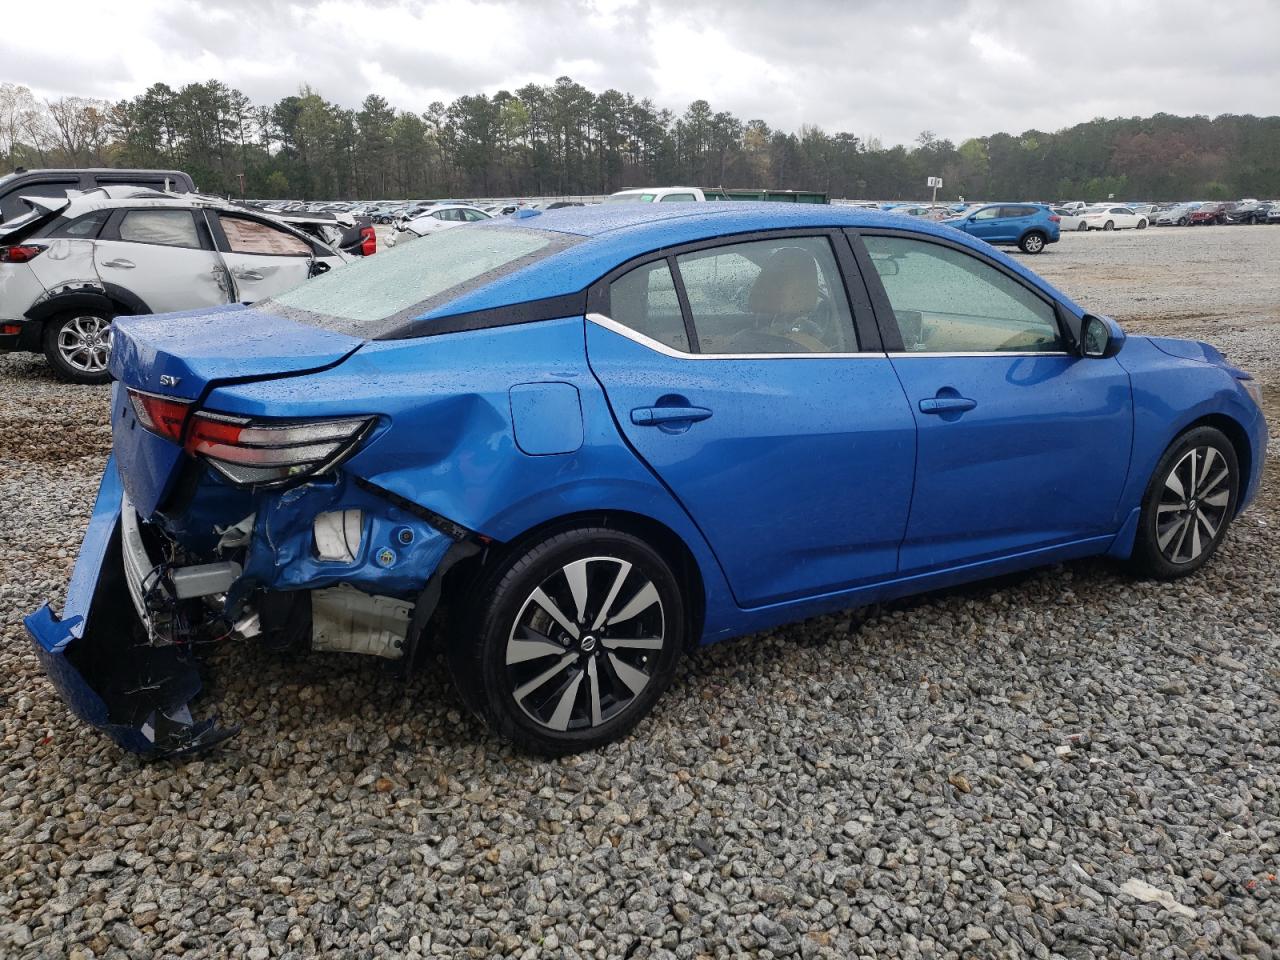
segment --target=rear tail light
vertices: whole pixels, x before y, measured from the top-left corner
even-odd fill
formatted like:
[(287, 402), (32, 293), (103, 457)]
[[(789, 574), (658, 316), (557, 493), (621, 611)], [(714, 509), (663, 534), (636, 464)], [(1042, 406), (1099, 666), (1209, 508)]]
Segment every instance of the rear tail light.
[(237, 485), (277, 485), (311, 476), (333, 467), (348, 455), (373, 423), (372, 418), (360, 417), (329, 420), (271, 421), (200, 412), (192, 416), (184, 447), (189, 453), (206, 458), (214, 468)]
[(1061, 217), (1055, 214), (1048, 217), (1049, 221), (1055, 223), (1060, 223)]
[(19, 324), (0, 324), (0, 335), (16, 335), (22, 332), (22, 326)]
[(137, 418), (144, 428), (153, 433), (176, 443), (180, 443), (190, 403), (169, 397), (148, 393), (130, 388), (128, 394)]
[(310, 477), (336, 465), (349, 455), (371, 426), (374, 418), (360, 417), (323, 420), (300, 420), (286, 421), (246, 418), (204, 411), (191, 414), (188, 402), (131, 389), (127, 391), (139, 421), (146, 430), (182, 445), (188, 453), (204, 458), (231, 482), (245, 486), (272, 486)]
[(38, 256), (45, 248), (39, 245), (29, 244), (24, 245), (0, 246), (0, 262), (7, 263), (23, 263), (28, 262)]
[(360, 250), (362, 256), (368, 256), (377, 253), (377, 241), (376, 232), (374, 228), (370, 226), (361, 227), (360, 234), (361, 237)]

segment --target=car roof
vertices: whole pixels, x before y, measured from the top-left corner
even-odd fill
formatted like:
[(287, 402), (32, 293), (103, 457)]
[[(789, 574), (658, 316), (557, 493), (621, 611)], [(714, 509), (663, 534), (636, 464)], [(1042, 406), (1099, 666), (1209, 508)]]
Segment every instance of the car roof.
[(580, 238), (577, 243), (470, 291), (421, 315), (425, 319), (576, 293), (625, 262), (665, 247), (765, 230), (820, 228), (883, 228), (937, 237), (984, 252), (1078, 311), (1071, 300), (1017, 262), (955, 228), (885, 212), (846, 206), (745, 201), (715, 201), (672, 205), (626, 204), (561, 208), (521, 218), (502, 218), (467, 226), (468, 230), (535, 230)]

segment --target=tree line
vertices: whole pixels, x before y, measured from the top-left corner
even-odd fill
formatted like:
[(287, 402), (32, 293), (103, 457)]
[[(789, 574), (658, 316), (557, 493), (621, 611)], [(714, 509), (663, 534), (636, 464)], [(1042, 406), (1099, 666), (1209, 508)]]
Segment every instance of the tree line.
[(458, 97), (451, 103), (433, 102), (420, 113), (397, 109), (373, 93), (355, 111), (330, 102), (308, 87), (273, 104), (255, 104), (243, 93), (216, 80), (178, 87), (158, 82), (137, 96), (114, 103), (81, 97), (40, 100), (22, 85), (0, 83), (0, 161), (9, 168), (52, 166), (164, 167), (187, 170), (203, 191), (254, 198), (359, 199), (601, 194), (628, 186), (671, 184), (826, 191), (832, 197), (890, 200), (926, 197), (925, 177), (942, 176), (945, 186), (939, 197), (1055, 199), (1216, 199), (1280, 196), (1280, 118), (1239, 115), (1097, 119), (1061, 130), (990, 134), (954, 143), (924, 130), (911, 145), (886, 146), (876, 139), (804, 125), (797, 132), (774, 129), (760, 119), (743, 120), (697, 99), (680, 114), (615, 89), (595, 93), (566, 76), (553, 83)]

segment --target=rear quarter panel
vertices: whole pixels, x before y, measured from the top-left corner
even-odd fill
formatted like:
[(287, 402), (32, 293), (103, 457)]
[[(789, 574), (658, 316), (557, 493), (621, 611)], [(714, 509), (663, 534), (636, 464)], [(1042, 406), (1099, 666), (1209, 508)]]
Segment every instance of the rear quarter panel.
[[(373, 438), (342, 468), (494, 540), (509, 541), (542, 524), (574, 513), (623, 511), (656, 520), (674, 532), (690, 548), (706, 588), (707, 636), (730, 630), (737, 617), (723, 574), (695, 524), (669, 493), (622, 441), (603, 393), (585, 361), (583, 316), (558, 320), (412, 340), (370, 342), (335, 368), (312, 375), (216, 388), (207, 400), (207, 408), (231, 413), (292, 417), (379, 414), (383, 421)], [(581, 406), (581, 443), (571, 452), (537, 455), (522, 451), (513, 428), (511, 390), (521, 384), (567, 384), (577, 391)]]

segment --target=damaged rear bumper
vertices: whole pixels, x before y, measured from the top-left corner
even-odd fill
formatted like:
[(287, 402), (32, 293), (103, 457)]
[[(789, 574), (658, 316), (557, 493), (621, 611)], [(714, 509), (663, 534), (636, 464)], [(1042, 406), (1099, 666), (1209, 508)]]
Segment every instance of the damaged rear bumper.
[[(477, 549), (463, 529), (361, 481), (308, 485), (260, 497), (254, 514), (224, 532), (240, 539), (232, 560), (222, 553), (180, 566), (158, 560), (154, 527), (142, 523), (126, 497), (114, 455), (108, 462), (60, 617), (46, 604), (24, 619), (36, 653), (51, 682), (76, 716), (105, 733), (122, 748), (152, 758), (199, 752), (238, 732), (209, 720), (195, 721), (190, 706), (202, 687), (195, 647), (233, 636), (246, 640), (262, 628), (268, 640), (266, 597), (291, 598), (276, 632), (309, 637), (314, 650), (357, 652), (411, 661), (415, 641), (439, 598), (441, 576), (453, 563)], [(325, 530), (331, 540), (336, 519), (342, 550), (330, 558), (318, 539)], [(150, 552), (139, 529), (149, 527)]]
[(150, 757), (170, 756), (205, 749), (236, 733), (236, 729), (219, 727), (214, 720), (193, 721), (189, 705), (201, 689), (200, 676), (192, 652), (175, 647), (152, 646), (132, 601), (122, 556), (122, 489), (114, 457), (108, 461), (86, 535), (70, 582), (61, 618), (46, 604), (27, 616), (24, 622), (44, 671), (73, 713), (83, 721), (100, 729), (124, 749)]

